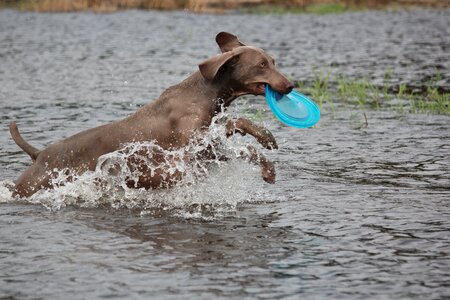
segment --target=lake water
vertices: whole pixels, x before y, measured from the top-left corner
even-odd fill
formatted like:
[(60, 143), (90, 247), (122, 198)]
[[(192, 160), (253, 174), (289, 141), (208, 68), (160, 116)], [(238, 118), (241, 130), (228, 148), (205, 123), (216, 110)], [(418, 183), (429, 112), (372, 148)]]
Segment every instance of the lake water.
[[(39, 148), (86, 129), (127, 116), (194, 71), (202, 60), (219, 52), (213, 38), (218, 31), (227, 31), (237, 34), (243, 42), (264, 48), (276, 58), (279, 70), (296, 80), (311, 81), (317, 69), (381, 84), (389, 71), (388, 85), (394, 87), (402, 83), (413, 89), (422, 89), (437, 71), (442, 75), (437, 85), (444, 91), (450, 90), (450, 11), (420, 10), (405, 12), (365, 12), (322, 16), (304, 15), (260, 16), (240, 14), (221, 16), (173, 12), (126, 11), (110, 14), (79, 13), (57, 14), (22, 13), (4, 9), (0, 13), (0, 250), (0, 299), (86, 299), (107, 298), (150, 299), (449, 299), (450, 292), (450, 116), (399, 113), (394, 110), (364, 110), (350, 105), (322, 108), (322, 120), (312, 130), (284, 127), (273, 118), (263, 97), (249, 96), (236, 100), (228, 113), (235, 116), (250, 115), (263, 109), (264, 123), (277, 139), (280, 150), (263, 152), (277, 165), (277, 184), (264, 184), (257, 168), (243, 161), (233, 160), (210, 170), (209, 175), (190, 185), (165, 191), (102, 191), (86, 182), (80, 182), (19, 201), (12, 199), (7, 188), (30, 163), (30, 159), (13, 143), (8, 131), (9, 121), (16, 120), (26, 140)], [(248, 137), (231, 139), (227, 146), (232, 149), (255, 141)]]

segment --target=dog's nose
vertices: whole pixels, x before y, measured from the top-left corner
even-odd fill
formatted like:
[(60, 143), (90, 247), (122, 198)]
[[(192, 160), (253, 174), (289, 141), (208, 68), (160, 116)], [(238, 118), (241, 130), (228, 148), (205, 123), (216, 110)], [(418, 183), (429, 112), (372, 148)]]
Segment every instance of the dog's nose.
[(293, 89), (294, 88), (294, 84), (292, 82), (288, 82), (286, 86), (286, 90), (287, 92), (285, 93), (290, 93)]

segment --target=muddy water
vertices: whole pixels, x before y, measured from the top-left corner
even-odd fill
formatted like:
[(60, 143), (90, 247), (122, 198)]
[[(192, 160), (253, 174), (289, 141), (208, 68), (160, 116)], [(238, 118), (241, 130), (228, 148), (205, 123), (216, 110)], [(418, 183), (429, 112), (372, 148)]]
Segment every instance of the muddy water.
[[(313, 68), (331, 68), (336, 73), (383, 82), (386, 72), (392, 73), (389, 85), (403, 83), (420, 89), (438, 71), (442, 74), (441, 89), (448, 90), (450, 85), (450, 16), (448, 12), (424, 11), (409, 12), (378, 12), (323, 16), (219, 16), (131, 11), (102, 15), (88, 13), (68, 14), (41, 14), (0, 11), (0, 200), (0, 297), (16, 299), (90, 299), (111, 297), (141, 299), (281, 298), (294, 299), (442, 299), (450, 297), (450, 117), (401, 114), (394, 111), (367, 111), (368, 127), (359, 108), (338, 106), (335, 112), (324, 106), (320, 123), (315, 129), (301, 130), (284, 127), (274, 120), (261, 96), (236, 100), (230, 115), (250, 115), (258, 109), (266, 109), (264, 123), (277, 138), (281, 149), (265, 154), (277, 165), (278, 181), (274, 186), (263, 183), (256, 168), (238, 159), (218, 166), (195, 184), (170, 191), (102, 194), (87, 184), (80, 184), (24, 201), (11, 200), (6, 187), (30, 162), (9, 137), (6, 124), (16, 119), (27, 140), (40, 147), (75, 133), (128, 115), (195, 70), (198, 63), (218, 51), (212, 38), (221, 30), (237, 33), (244, 42), (264, 48), (275, 56), (279, 68), (294, 79), (311, 80)], [(246, 137), (232, 140), (229, 150), (255, 141)]]

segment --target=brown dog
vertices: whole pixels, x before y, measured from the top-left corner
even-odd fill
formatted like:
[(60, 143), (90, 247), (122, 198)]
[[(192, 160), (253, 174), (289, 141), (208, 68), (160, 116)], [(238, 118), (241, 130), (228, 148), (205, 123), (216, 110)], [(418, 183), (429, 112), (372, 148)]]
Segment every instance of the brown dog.
[[(208, 130), (214, 116), (230, 105), (233, 100), (242, 95), (248, 94), (263, 95), (265, 91), (265, 84), (269, 84), (274, 90), (284, 94), (294, 89), (292, 83), (275, 69), (274, 60), (261, 49), (243, 45), (237, 37), (229, 33), (221, 32), (215, 37), (222, 53), (206, 60), (199, 65), (199, 69), (182, 82), (169, 88), (156, 100), (139, 109), (136, 113), (122, 120), (84, 131), (40, 150), (28, 144), (20, 135), (15, 122), (10, 123), (10, 132), (16, 144), (32, 157), (33, 163), (16, 181), (14, 194), (23, 197), (27, 197), (44, 188), (51, 188), (52, 171), (68, 168), (77, 174), (81, 174), (88, 170), (94, 170), (100, 156), (117, 150), (127, 143), (154, 141), (163, 149), (176, 149), (186, 146), (195, 135)], [(229, 120), (226, 125), (228, 137), (237, 132), (243, 135), (248, 134), (252, 135), (267, 149), (277, 148), (276, 141), (269, 131), (254, 124), (248, 120), (240, 118), (236, 120)], [(174, 178), (168, 178), (164, 171), (148, 172), (145, 166), (138, 166), (141, 175), (137, 182), (130, 182), (129, 186), (149, 188), (165, 187)], [(275, 171), (272, 163), (253, 148), (249, 146), (250, 160), (261, 165), (263, 179), (272, 184), (275, 180)], [(158, 155), (152, 155), (152, 159), (158, 160)], [(171, 177), (180, 176), (175, 174)]]

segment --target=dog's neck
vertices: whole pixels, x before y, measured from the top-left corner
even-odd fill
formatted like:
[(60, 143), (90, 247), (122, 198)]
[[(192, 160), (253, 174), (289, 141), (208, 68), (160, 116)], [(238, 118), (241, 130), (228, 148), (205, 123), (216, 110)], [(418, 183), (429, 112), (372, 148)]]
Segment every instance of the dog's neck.
[(215, 115), (223, 111), (238, 97), (248, 93), (240, 91), (242, 89), (236, 81), (232, 80), (230, 76), (223, 76), (212, 81), (210, 81), (204, 78), (198, 70), (192, 74), (182, 82), (169, 88), (161, 94), (159, 100), (163, 100), (165, 99), (179, 96), (180, 91), (190, 94), (195, 94), (189, 98), (191, 102), (203, 107), (203, 111), (208, 111), (211, 116)]
[(208, 95), (209, 100), (212, 100), (213, 105), (215, 113), (221, 112), (222, 110), (227, 108), (236, 98), (243, 95), (248, 93), (240, 91), (240, 87), (238, 83), (229, 76), (221, 76), (211, 81), (208, 80), (203, 77), (200, 72), (197, 72), (192, 75), (192, 79), (198, 82), (200, 86), (204, 93)]
[(233, 88), (227, 85), (219, 85), (217, 89), (217, 95), (214, 99), (214, 103), (215, 102), (218, 109), (227, 108), (236, 98), (240, 96)]

